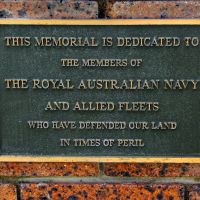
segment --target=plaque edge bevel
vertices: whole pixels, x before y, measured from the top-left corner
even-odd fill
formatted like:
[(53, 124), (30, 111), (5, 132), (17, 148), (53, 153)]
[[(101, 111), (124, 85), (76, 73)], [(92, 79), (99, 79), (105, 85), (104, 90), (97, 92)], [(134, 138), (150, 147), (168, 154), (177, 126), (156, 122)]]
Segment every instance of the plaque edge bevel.
[(102, 25), (106, 26), (113, 25), (160, 25), (200, 25), (200, 19), (70, 19), (66, 19), (68, 20), (62, 19), (21, 19), (17, 18), (19, 19), (0, 19), (0, 25)]
[(198, 157), (126, 157), (120, 156), (122, 157), (114, 157), (110, 156), (110, 157), (97, 156), (85, 157), (87, 156), (79, 157), (69, 157), (49, 156), (5, 156), (1, 155), (0, 158), (0, 162), (89, 162), (96, 163), (94, 162), (111, 163), (200, 163), (200, 158)]

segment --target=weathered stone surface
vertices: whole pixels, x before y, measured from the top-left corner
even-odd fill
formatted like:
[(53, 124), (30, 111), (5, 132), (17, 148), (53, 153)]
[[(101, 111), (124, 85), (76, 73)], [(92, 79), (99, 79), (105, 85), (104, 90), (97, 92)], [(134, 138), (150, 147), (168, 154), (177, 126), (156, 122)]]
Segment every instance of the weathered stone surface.
[(188, 177), (191, 176), (200, 177), (200, 164), (163, 164), (149, 163), (145, 164), (127, 163), (106, 163), (105, 166), (104, 171), (105, 175), (110, 176), (132, 177), (180, 177), (184, 176)]
[(90, 199), (90, 200), (94, 199), (103, 200), (114, 200), (118, 199), (122, 200), (129, 199), (143, 200), (150, 199), (163, 199), (170, 200), (174, 199), (179, 200), (184, 200), (184, 186), (174, 184), (170, 185), (163, 185), (133, 184), (21, 184), (21, 195), (22, 200), (50, 199), (55, 200), (63, 199), (72, 200)]
[(71, 18), (78, 19), (88, 19), (97, 18), (98, 16), (98, 6), (97, 2), (93, 1), (80, 1), (70, 0), (66, 1), (66, 0), (61, 1), (55, 0), (36, 0), (32, 1), (0, 1), (0, 18), (18, 18), (45, 19), (73, 19)]
[(107, 4), (106, 16), (109, 18), (122, 18), (126, 19), (130, 18), (143, 19), (152, 18), (150, 19), (178, 18), (200, 18), (200, 1), (124, 1), (120, 2), (115, 2), (114, 4), (110, 3)]
[(200, 200), (200, 185), (194, 185), (190, 187), (189, 192), (189, 200)]
[(17, 200), (16, 187), (14, 185), (8, 184), (0, 184), (0, 200)]
[(51, 176), (98, 176), (99, 171), (98, 164), (96, 163), (0, 163), (0, 176)]

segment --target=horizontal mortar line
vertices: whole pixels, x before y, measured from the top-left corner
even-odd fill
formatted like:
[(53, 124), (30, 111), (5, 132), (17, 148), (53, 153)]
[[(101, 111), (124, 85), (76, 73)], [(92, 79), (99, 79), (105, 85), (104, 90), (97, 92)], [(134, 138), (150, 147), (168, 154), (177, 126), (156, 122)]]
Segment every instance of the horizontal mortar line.
[(0, 182), (5, 183), (52, 183), (56, 184), (67, 183), (71, 184), (76, 183), (94, 184), (95, 183), (100, 184), (111, 183), (118, 183), (122, 184), (129, 183), (136, 183), (161, 184), (175, 183), (182, 184), (200, 184), (200, 177), (149, 177), (117, 177), (107, 176), (103, 176), (101, 177), (36, 177), (38, 178), (32, 177), (4, 177), (0, 178)]

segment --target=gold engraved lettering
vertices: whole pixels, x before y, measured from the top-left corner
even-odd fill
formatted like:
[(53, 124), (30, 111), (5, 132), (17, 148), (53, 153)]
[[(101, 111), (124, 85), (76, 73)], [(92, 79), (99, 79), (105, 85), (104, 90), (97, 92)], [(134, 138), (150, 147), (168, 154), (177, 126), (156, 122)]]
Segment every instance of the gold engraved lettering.
[(151, 90), (158, 89), (159, 87), (160, 80), (143, 80), (139, 79), (135, 80), (124, 80), (120, 81), (118, 80), (96, 79), (89, 79), (83, 80), (83, 78), (80, 82), (79, 86), (78, 84), (78, 89), (84, 90), (87, 89), (93, 90), (91, 89), (104, 90), (102, 89), (107, 90)]
[(30, 46), (31, 44), (30, 37), (7, 37), (3, 38), (5, 39), (5, 44), (6, 46), (10, 46), (14, 47), (13, 46), (17, 47), (22, 46)]
[(129, 47), (133, 46), (134, 47), (169, 47), (176, 47), (180, 46), (180, 38), (176, 37), (117, 37), (117, 46), (120, 47), (124, 46)]
[(52, 128), (55, 129), (75, 129), (76, 127), (76, 122), (74, 121), (52, 121)]
[(70, 107), (68, 102), (48, 102), (45, 108), (46, 111), (50, 110), (51, 111), (59, 110), (68, 111)]
[(9, 89), (13, 88), (14, 89), (27, 89), (28, 87), (28, 80), (26, 79), (5, 79), (6, 88)]
[(120, 139), (116, 140), (118, 141), (118, 147), (144, 147), (144, 143), (142, 139)]
[(118, 102), (118, 110), (121, 111), (158, 111), (159, 109), (159, 103), (157, 102)]
[(61, 89), (66, 90), (71, 90), (75, 87), (74, 86), (71, 81), (70, 79), (63, 80), (61, 79), (33, 79), (32, 82), (33, 86), (31, 87), (34, 89), (53, 89), (57, 90)]
[(101, 142), (100, 144), (101, 140), (99, 139), (75, 139), (73, 140), (74, 142), (74, 146), (84, 146), (82, 147), (87, 146), (100, 146)]
[(74, 106), (73, 110), (78, 111), (113, 111), (115, 108), (115, 106), (113, 102), (76, 102)]
[(77, 59), (61, 59), (61, 65), (64, 66), (70, 67), (71, 66), (79, 66), (79, 60)]
[(179, 90), (183, 90), (189, 88), (190, 86), (192, 90), (196, 90), (197, 89), (197, 85), (199, 82), (199, 80), (175, 80), (172, 79), (168, 80), (164, 80), (164, 89)]
[(70, 143), (71, 139), (60, 139), (60, 146), (66, 147), (64, 146), (70, 146)]
[(63, 46), (68, 47), (66, 46), (73, 47), (81, 47), (88, 46), (95, 47), (99, 45), (94, 37), (89, 38), (85, 37), (86, 38), (78, 37), (57, 37), (59, 38), (53, 37), (35, 37), (35, 46), (45, 47), (56, 46)]

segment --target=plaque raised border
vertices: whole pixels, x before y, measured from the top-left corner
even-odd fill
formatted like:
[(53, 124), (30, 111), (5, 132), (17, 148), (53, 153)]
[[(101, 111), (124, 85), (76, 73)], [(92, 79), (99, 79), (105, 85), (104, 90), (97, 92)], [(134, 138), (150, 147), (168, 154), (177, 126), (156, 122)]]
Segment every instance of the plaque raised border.
[[(0, 19), (0, 25), (41, 25), (48, 26), (53, 25), (84, 26), (99, 25), (110, 26), (108, 25), (116, 26), (120, 25), (129, 26), (143, 25), (147, 26), (156, 25), (160, 26), (161, 25), (176, 25), (180, 26), (187, 25), (200, 26), (200, 19), (167, 19), (163, 20), (159, 19), (127, 19), (123, 20), (119, 19), (109, 20), (98, 20), (100, 19), (94, 20), (48, 20), (12, 19)], [(144, 163), (200, 163), (200, 157), (123, 157), (109, 157), (97, 157), (93, 156), (87, 157), (70, 157), (48, 156), (10, 156), (0, 155), (0, 162), (114, 162), (123, 163), (127, 162)]]

